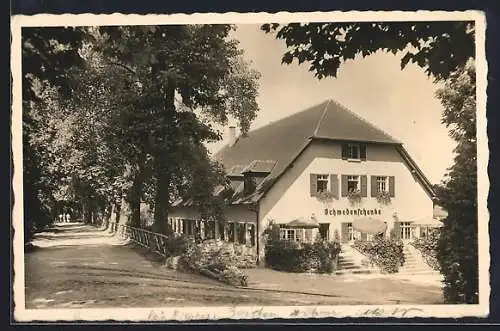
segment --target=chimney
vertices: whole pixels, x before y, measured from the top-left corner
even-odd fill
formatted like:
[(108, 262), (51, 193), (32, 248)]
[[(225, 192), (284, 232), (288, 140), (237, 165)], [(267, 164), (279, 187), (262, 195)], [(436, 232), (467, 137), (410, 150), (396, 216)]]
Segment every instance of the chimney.
[(234, 145), (236, 141), (236, 127), (234, 126), (229, 126), (228, 131), (228, 144), (230, 147)]

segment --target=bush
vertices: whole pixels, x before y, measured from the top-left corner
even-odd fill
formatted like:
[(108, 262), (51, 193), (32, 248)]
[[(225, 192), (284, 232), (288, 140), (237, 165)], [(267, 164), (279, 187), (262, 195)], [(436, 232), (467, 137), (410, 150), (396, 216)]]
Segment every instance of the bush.
[(381, 271), (385, 273), (395, 273), (399, 271), (399, 267), (403, 265), (404, 263), (403, 243), (398, 240), (390, 240), (378, 237), (373, 241), (366, 241), (356, 240), (354, 243), (354, 247), (362, 253), (368, 256), (373, 263), (380, 267)]
[(411, 244), (414, 247), (421, 252), (423, 258), (427, 265), (429, 265), (432, 269), (440, 271), (439, 263), (437, 258), (438, 250), (439, 232), (436, 230), (430, 232), (429, 236), (422, 238), (415, 239)]
[(271, 268), (276, 270), (290, 272), (307, 272), (316, 271), (322, 273), (330, 273), (334, 271), (337, 257), (340, 252), (340, 244), (337, 242), (329, 242), (321, 240), (311, 243), (299, 243), (290, 241), (278, 240), (271, 240), (266, 245), (266, 251), (265, 255), (266, 265)]
[(184, 235), (180, 235), (182, 236), (173, 237), (169, 237), (166, 241), (165, 246), (166, 244), (166, 252), (167, 257), (174, 256), (178, 256), (185, 253), (189, 247), (195, 246), (194, 245), (194, 239), (192, 236)]
[(239, 257), (234, 254), (234, 251), (228, 250), (225, 244), (213, 240), (194, 245), (188, 246), (185, 252), (181, 255), (180, 260), (183, 266), (195, 272), (197, 272), (231, 285), (240, 286), (247, 286), (247, 275), (237, 267)]

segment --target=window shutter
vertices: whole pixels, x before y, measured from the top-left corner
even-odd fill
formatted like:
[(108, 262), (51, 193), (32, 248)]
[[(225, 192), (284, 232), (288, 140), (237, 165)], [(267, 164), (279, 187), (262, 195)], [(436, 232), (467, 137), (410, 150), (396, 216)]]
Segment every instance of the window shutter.
[(364, 175), (359, 177), (361, 177), (361, 196), (363, 197), (367, 197), (367, 177), (368, 176)]
[(310, 174), (310, 196), (312, 197), (317, 195), (317, 175), (315, 174)]
[(341, 186), (342, 184), (341, 191), (341, 195), (342, 197), (346, 197), (348, 194), (348, 190), (347, 177), (349, 176), (345, 175), (342, 175), (341, 178)]
[(366, 146), (365, 144), (361, 144), (360, 147), (360, 159), (362, 160), (366, 160)]
[(348, 158), (347, 145), (348, 144), (342, 144), (341, 147), (341, 151), (342, 159), (346, 160)]
[(377, 193), (377, 177), (375, 176), (371, 176), (370, 180), (371, 190), (371, 197), (376, 197)]
[(389, 191), (390, 197), (395, 197), (395, 177), (393, 176), (389, 176)]
[(332, 194), (335, 198), (338, 198), (338, 189), (339, 191), (338, 182), (338, 176), (335, 174), (331, 174), (330, 177), (330, 190)]

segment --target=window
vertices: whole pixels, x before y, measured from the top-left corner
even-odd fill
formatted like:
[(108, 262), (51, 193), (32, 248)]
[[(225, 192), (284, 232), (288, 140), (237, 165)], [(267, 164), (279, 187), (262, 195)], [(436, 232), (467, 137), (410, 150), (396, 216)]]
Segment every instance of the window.
[(317, 175), (316, 180), (317, 193), (325, 192), (328, 191), (329, 176), (327, 175)]
[(411, 239), (412, 235), (411, 227), (411, 223), (409, 222), (401, 222), (400, 227), (400, 235), (402, 240), (407, 240)]
[(305, 241), (307, 242), (311, 242), (313, 241), (312, 234), (312, 229), (305, 229)]
[(235, 224), (231, 222), (227, 224), (227, 238), (229, 242), (234, 242), (234, 232)]
[(239, 245), (240, 244), (246, 244), (246, 237), (245, 224), (243, 223), (236, 223), (237, 237)]
[(204, 235), (205, 239), (215, 239), (215, 222), (209, 220), (204, 222)]
[(281, 228), (280, 231), (280, 238), (283, 240), (297, 241), (298, 242), (302, 241), (302, 237), (304, 233), (304, 229), (295, 229)]
[(221, 221), (219, 221), (218, 224), (218, 231), (219, 237), (221, 240), (225, 240), (225, 223)]
[(280, 231), (280, 239), (283, 240), (287, 240), (287, 233), (285, 229), (281, 228)]
[(377, 193), (380, 193), (388, 191), (388, 177), (384, 176), (378, 176), (377, 175), (376, 180)]
[(348, 192), (354, 192), (360, 190), (360, 180), (359, 176), (348, 176), (347, 179), (347, 186)]
[(320, 224), (319, 225), (319, 233), (322, 239), (327, 240), (329, 240), (329, 223), (322, 223)]
[(247, 230), (248, 234), (249, 242), (252, 247), (255, 246), (255, 225), (252, 224), (248, 224), (247, 226)]
[(360, 159), (359, 150), (359, 145), (355, 144), (348, 144), (347, 147), (347, 158), (350, 159)]
[(347, 229), (347, 240), (349, 241), (353, 241), (355, 239), (354, 236), (354, 232), (352, 223), (347, 223), (346, 227)]

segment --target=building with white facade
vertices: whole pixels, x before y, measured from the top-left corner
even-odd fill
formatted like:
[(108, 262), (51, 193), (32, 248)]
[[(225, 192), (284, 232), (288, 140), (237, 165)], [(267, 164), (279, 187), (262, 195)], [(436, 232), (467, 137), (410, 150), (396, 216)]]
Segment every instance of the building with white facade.
[(271, 226), (279, 229), (282, 239), (308, 242), (318, 236), (332, 241), (336, 236), (343, 244), (356, 239), (369, 240), (378, 235), (392, 236), (407, 241), (426, 234), (429, 227), (439, 226), (439, 222), (434, 217), (434, 194), (431, 184), (405, 149), (403, 144), (333, 100), (329, 100), (305, 110), (250, 132), (246, 137), (234, 137), (215, 156), (226, 168), (231, 187), (232, 201), (225, 209), (225, 221), (211, 220), (201, 220), (196, 208), (182, 201), (174, 202), (170, 222), (176, 232), (190, 233), (201, 228), (205, 238), (218, 238), (243, 244), (259, 253), (260, 260), (264, 255), (264, 231)]

